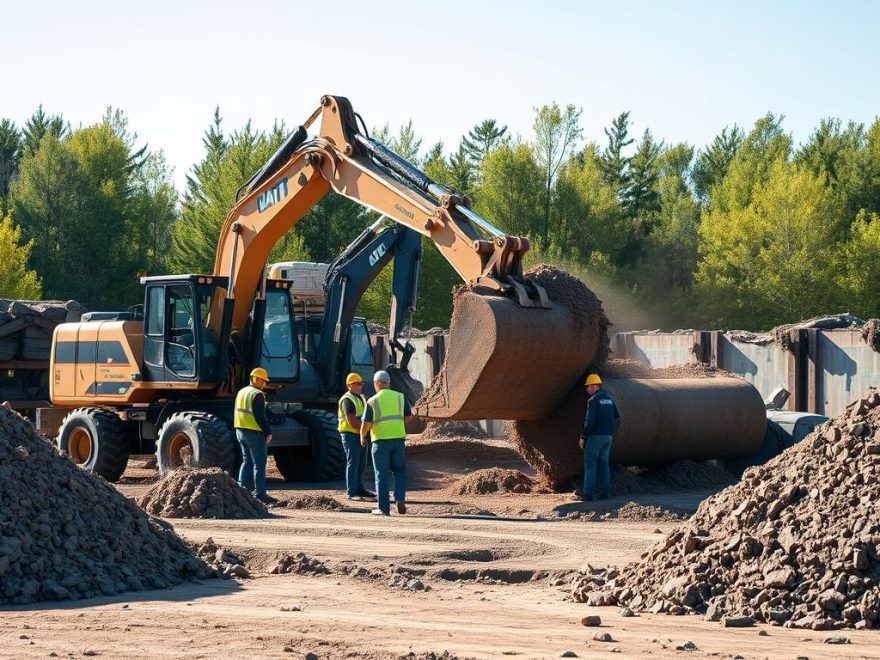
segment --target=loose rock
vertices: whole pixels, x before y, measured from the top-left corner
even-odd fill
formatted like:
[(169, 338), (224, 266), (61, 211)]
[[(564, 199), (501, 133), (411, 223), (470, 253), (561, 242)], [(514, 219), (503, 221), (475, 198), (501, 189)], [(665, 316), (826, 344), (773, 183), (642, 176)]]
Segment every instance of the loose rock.
[(265, 505), (254, 497), (250, 492), (238, 485), (226, 472), (219, 468), (183, 468), (172, 471), (148, 490), (140, 499), (138, 503), (147, 513), (168, 518), (200, 518), (233, 519), (266, 518), (270, 515)]

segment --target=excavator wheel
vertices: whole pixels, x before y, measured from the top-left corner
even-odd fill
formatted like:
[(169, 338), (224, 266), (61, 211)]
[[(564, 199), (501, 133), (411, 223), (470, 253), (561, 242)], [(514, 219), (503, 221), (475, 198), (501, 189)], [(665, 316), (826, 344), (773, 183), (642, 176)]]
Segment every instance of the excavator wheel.
[(307, 409), (292, 413), (295, 420), (309, 428), (310, 447), (280, 447), (273, 451), (277, 467), (286, 481), (313, 482), (337, 481), (345, 478), (346, 457), (337, 428), (337, 418), (333, 413), (316, 409)]
[(113, 412), (97, 408), (81, 408), (73, 411), (65, 417), (60, 427), (57, 441), (59, 450), (65, 453), (75, 463), (84, 469), (98, 474), (108, 481), (114, 482), (120, 479), (126, 468), (130, 453), (129, 432), (124, 422)]
[(235, 476), (239, 462), (239, 447), (228, 424), (221, 417), (205, 412), (188, 411), (175, 413), (166, 420), (159, 430), (156, 455), (159, 472), (163, 475), (175, 469), (183, 467), (218, 467)]

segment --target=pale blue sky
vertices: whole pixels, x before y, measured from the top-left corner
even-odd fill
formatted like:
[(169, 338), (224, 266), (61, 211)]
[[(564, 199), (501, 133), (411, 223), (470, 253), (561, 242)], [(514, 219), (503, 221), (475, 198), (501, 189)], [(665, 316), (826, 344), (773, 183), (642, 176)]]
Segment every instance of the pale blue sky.
[(411, 117), (426, 146), (441, 138), (449, 150), (466, 130), (483, 118), (494, 117), (524, 137), (530, 137), (534, 106), (554, 101), (580, 106), (585, 139), (604, 140), (602, 129), (622, 110), (631, 110), (633, 131), (639, 133), (648, 126), (659, 139), (704, 145), (726, 124), (750, 125), (768, 110), (786, 115), (785, 127), (799, 142), (806, 139), (821, 118), (829, 116), (869, 123), (880, 113), (880, 2), (687, 2), (449, 1), (441, 4), (416, 1), (254, 2), (159, 0), (141, 3), (82, 0), (75, 2), (0, 0), (0, 27), (4, 63), (0, 93), (0, 115), (22, 124), (41, 102), (49, 112), (62, 112), (74, 126), (96, 122), (108, 104), (123, 109), (142, 141), (165, 151), (179, 184), (192, 163), (201, 157), (201, 137), (218, 103), (228, 129), (240, 127), (248, 118), (266, 129), (279, 117), (294, 125), (305, 119), (325, 92), (347, 96), (371, 127), (389, 122), (393, 129)]

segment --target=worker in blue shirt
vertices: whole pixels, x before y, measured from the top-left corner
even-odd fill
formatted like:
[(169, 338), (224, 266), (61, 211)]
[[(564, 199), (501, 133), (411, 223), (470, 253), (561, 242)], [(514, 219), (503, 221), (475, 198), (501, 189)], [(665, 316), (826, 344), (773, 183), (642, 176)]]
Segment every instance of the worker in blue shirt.
[(620, 423), (620, 416), (615, 403), (609, 393), (602, 388), (602, 379), (596, 374), (589, 374), (584, 383), (589, 399), (579, 445), (584, 451), (584, 471), (582, 497), (582, 501), (592, 501), (595, 496), (597, 472), (599, 477), (599, 499), (608, 499), (610, 492), (610, 466), (609, 459), (613, 436)]

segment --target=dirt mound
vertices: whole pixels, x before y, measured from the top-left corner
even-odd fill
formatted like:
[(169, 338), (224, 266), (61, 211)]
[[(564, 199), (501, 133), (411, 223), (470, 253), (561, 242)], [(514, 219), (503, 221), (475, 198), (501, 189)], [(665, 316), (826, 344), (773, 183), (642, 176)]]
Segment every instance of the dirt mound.
[(329, 496), (323, 495), (301, 495), (290, 500), (280, 502), (279, 505), (287, 508), (300, 509), (329, 510), (341, 510), (345, 507), (339, 501)]
[(536, 484), (530, 477), (517, 470), (497, 468), (488, 468), (475, 471), (459, 480), (453, 489), (456, 494), (463, 495), (479, 495), (499, 493), (530, 493), (535, 492)]
[[(459, 286), (453, 294), (453, 309), (446, 358), (440, 371), (414, 406), (415, 415), (435, 419), (536, 419), (549, 413), (592, 362), (602, 363), (608, 354), (607, 319), (598, 298), (577, 278), (552, 266), (542, 265), (525, 272), (528, 278), (544, 288), (552, 305), (551, 309), (520, 306), (513, 298), (500, 296), (479, 287)], [(522, 371), (534, 362), (537, 356), (552, 368), (543, 372), (539, 386), (523, 387)]]
[(747, 470), (741, 482), (704, 501), (692, 518), (638, 561), (620, 571), (590, 570), (574, 582), (574, 598), (596, 605), (624, 605), (637, 609), (676, 614), (703, 613), (714, 620), (723, 616), (748, 616), (754, 620), (792, 627), (824, 630), (845, 626), (873, 628), (880, 626), (880, 522), (876, 509), (880, 493), (880, 391), (872, 389), (839, 417), (817, 428), (810, 436), (766, 464)]
[(226, 472), (219, 468), (204, 468), (196, 469), (184, 468), (173, 471), (151, 487), (137, 502), (148, 513), (167, 518), (200, 518), (235, 519), (266, 518), (270, 515), (265, 505), (258, 500), (248, 491), (240, 486)]
[(159, 589), (190, 579), (212, 576), (213, 571), (193, 555), (167, 523), (151, 518), (99, 477), (81, 470), (60, 455), (48, 441), (37, 435), (30, 423), (15, 413), (0, 407), (0, 604), (18, 604), (49, 600), (71, 600), (102, 595), (115, 595), (128, 590)]
[(427, 423), (425, 429), (421, 435), (423, 439), (454, 439), (459, 438), (484, 439), (489, 437), (476, 422), (460, 420), (432, 420)]
[(611, 507), (604, 511), (600, 509), (572, 512), (562, 516), (566, 519), (593, 522), (612, 520), (639, 521), (676, 522), (687, 519), (689, 515), (688, 511), (672, 508), (666, 508), (656, 505), (649, 505), (629, 502), (621, 506)]
[(609, 359), (601, 373), (604, 378), (629, 379), (679, 379), (710, 378), (718, 376), (730, 376), (729, 372), (703, 363), (693, 363), (656, 368), (635, 360), (623, 359)]
[(861, 333), (862, 338), (868, 346), (869, 346), (876, 352), (880, 353), (880, 319), (869, 319), (862, 328)]
[(226, 579), (233, 577), (247, 578), (250, 577), (250, 573), (245, 566), (243, 561), (230, 551), (217, 545), (211, 537), (208, 537), (203, 544), (192, 544), (191, 546), (197, 556), (220, 573)]
[(294, 555), (286, 555), (280, 558), (275, 565), (269, 572), (273, 574), (288, 574), (311, 575), (329, 574), (330, 571), (323, 562), (314, 558), (308, 556), (302, 552), (299, 552)]

